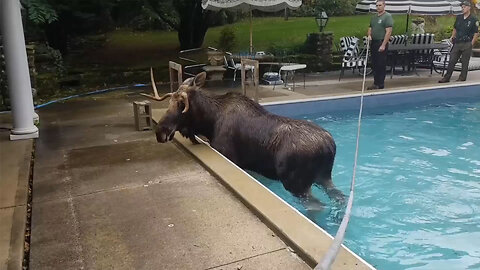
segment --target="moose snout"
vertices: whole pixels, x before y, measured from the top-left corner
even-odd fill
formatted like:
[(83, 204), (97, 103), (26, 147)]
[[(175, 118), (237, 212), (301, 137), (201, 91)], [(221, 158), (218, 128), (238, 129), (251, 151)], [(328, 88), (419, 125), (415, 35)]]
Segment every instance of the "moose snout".
[(173, 139), (175, 131), (174, 129), (170, 129), (165, 127), (157, 127), (156, 130), (156, 138), (158, 143), (165, 143)]
[(163, 143), (167, 142), (167, 134), (159, 132), (156, 133), (156, 138), (158, 143)]

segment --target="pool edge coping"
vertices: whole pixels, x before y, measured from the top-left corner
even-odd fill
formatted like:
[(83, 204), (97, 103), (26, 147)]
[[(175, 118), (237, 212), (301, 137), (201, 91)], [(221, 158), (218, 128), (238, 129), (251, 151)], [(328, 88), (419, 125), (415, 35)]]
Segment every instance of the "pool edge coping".
[[(176, 131), (173, 142), (189, 154), (226, 187), (264, 223), (282, 239), (306, 263), (313, 268), (319, 263), (333, 241), (333, 237), (322, 228), (310, 220), (263, 185), (257, 180), (221, 154), (207, 143), (196, 137), (202, 143), (194, 145)], [(358, 269), (377, 270), (375, 268), (343, 244), (331, 269), (347, 270)], [(167, 109), (153, 109), (152, 113), (154, 122), (164, 113)]]
[[(263, 185), (256, 179), (237, 166), (205, 142), (195, 145), (188, 140), (177, 134), (174, 136), (174, 142), (190, 154), (218, 179), (257, 216), (273, 231), (295, 251), (307, 264), (313, 268), (318, 264), (330, 246), (333, 241), (333, 237), (322, 228), (310, 220), (278, 196)], [(342, 244), (342, 247), (331, 269), (370, 269), (375, 270), (375, 268), (358, 255)]]
[[(475, 82), (473, 83), (462, 83), (441, 85), (435, 86), (422, 87), (403, 89), (381, 90), (372, 91), (370, 90), (365, 90), (362, 96), (371, 96), (391, 94), (402, 93), (414, 92), (434, 90), (443, 89), (463, 87), (476, 86), (480, 86), (480, 82)], [(331, 94), (323, 96), (317, 96), (299, 99), (295, 99), (275, 101), (267, 101), (270, 99), (275, 99), (273, 98), (265, 98), (265, 102), (258, 103), (263, 106), (279, 105), (297, 103), (302, 103), (319, 101), (328, 100), (341, 99), (362, 97), (361, 91), (358, 91), (358, 93), (352, 94), (341, 93), (337, 94)]]

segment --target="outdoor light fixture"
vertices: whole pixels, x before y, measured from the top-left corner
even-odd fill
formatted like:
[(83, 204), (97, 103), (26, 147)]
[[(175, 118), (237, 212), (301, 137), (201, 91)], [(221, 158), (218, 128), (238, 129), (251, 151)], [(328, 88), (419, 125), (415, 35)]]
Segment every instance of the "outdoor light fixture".
[(328, 21), (328, 17), (325, 11), (321, 11), (316, 17), (316, 22), (319, 28), (319, 29), (321, 33), (326, 26)]

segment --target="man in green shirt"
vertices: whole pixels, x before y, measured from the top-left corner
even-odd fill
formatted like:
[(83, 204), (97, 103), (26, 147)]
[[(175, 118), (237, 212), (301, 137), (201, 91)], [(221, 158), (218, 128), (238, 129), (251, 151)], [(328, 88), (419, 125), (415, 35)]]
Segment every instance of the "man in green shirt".
[(372, 42), (370, 43), (372, 68), (374, 73), (374, 84), (366, 89), (368, 90), (383, 89), (386, 72), (387, 55), (388, 43), (392, 32), (393, 22), (392, 15), (385, 11), (385, 0), (378, 0), (376, 3), (377, 14), (371, 18), (370, 25), (368, 29), (368, 39)]
[(456, 64), (461, 55), (462, 66), (461, 73), (457, 81), (466, 81), (469, 62), (472, 52), (473, 45), (474, 45), (478, 38), (478, 32), (479, 22), (471, 13), (471, 3), (468, 1), (463, 1), (461, 5), (463, 14), (457, 16), (452, 33), (451, 39), (454, 45), (450, 53), (450, 58), (446, 74), (438, 83), (444, 83), (449, 82)]

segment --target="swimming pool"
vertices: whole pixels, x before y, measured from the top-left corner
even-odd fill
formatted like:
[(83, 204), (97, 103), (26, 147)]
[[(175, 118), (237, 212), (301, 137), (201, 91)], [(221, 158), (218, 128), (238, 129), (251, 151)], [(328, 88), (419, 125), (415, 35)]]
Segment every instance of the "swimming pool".
[[(345, 242), (348, 247), (378, 269), (480, 269), (480, 186), (480, 91), (478, 86), (466, 86), (453, 89), (434, 89), (396, 94), (374, 95), (366, 97), (362, 124), (354, 206)], [(334, 183), (347, 195), (352, 173), (357, 123), (358, 96), (334, 100), (321, 100), (290, 104), (272, 104), (265, 107), (275, 113), (315, 122), (331, 132), (337, 142), (337, 154), (333, 174)], [(285, 190), (279, 182), (256, 176), (263, 184), (331, 234), (335, 235), (339, 224), (335, 208), (321, 189), (313, 188), (314, 195), (327, 204), (324, 211), (315, 213), (306, 211), (298, 200)]]

